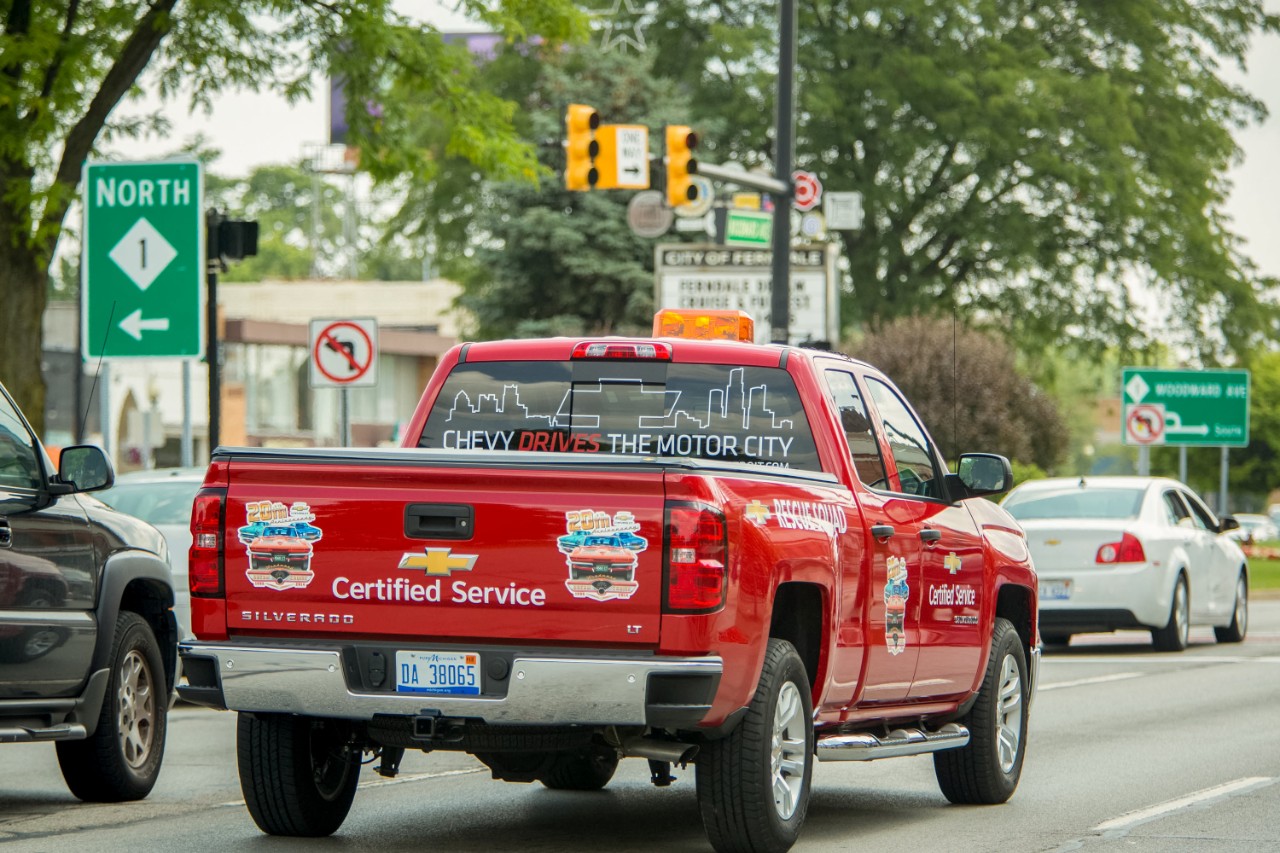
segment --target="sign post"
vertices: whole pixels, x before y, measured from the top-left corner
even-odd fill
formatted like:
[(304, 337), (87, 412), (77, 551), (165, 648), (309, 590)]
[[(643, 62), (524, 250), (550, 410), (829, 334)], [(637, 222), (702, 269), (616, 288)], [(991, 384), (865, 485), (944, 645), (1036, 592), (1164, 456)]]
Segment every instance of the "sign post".
[(203, 353), (205, 329), (202, 310), (203, 276), (205, 263), (201, 172), (199, 163), (177, 161), (149, 163), (89, 163), (86, 167), (83, 195), (84, 220), (82, 316), (81, 331), (84, 358), (155, 357), (198, 357)]
[(349, 402), (349, 387), (375, 386), (378, 349), (377, 320), (370, 318), (357, 319), (313, 319), (310, 323), (309, 347), (310, 359), (310, 384), (312, 388), (333, 387), (340, 389), (340, 427), (342, 446), (351, 446)]

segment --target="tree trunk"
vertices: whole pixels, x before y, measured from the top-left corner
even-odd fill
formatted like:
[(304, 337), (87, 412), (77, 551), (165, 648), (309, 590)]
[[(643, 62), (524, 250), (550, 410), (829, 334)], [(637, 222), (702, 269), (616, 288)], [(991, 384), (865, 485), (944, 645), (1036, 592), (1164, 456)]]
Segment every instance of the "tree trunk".
[(6, 239), (0, 239), (0, 291), (4, 296), (4, 306), (0, 313), (0, 379), (38, 433), (44, 433), (45, 385), (42, 373), (43, 316), (47, 299), (47, 269), (39, 262), (33, 249), (14, 239), (13, 235), (21, 233), (7, 216), (0, 214), (0, 235), (11, 235)]

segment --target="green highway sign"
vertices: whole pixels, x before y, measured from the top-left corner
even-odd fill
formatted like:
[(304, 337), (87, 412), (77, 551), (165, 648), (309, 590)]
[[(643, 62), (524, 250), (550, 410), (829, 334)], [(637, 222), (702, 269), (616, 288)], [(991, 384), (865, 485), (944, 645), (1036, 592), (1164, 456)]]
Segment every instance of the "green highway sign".
[(86, 163), (83, 194), (82, 303), (82, 339), (84, 358), (153, 357), (198, 357), (204, 353), (204, 313), (203, 308), (205, 257), (201, 166), (197, 162), (169, 161), (149, 163)]
[(717, 229), (721, 237), (720, 242), (728, 246), (749, 246), (767, 248), (771, 245), (773, 214), (769, 212), (763, 212), (743, 209), (721, 208), (716, 210), (717, 220)]
[(1123, 443), (1130, 445), (1245, 447), (1249, 442), (1249, 397), (1250, 375), (1248, 370), (1168, 370), (1141, 368), (1124, 368), (1122, 375)]

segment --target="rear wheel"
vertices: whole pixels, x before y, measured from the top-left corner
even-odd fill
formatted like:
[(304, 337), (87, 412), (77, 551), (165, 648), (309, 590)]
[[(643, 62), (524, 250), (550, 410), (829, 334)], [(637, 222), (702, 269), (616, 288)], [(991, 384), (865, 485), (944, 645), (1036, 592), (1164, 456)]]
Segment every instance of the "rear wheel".
[(1218, 642), (1229, 643), (1237, 643), (1243, 641), (1247, 632), (1248, 620), (1248, 589), (1246, 576), (1242, 573), (1237, 579), (1233, 617), (1231, 623), (1225, 627), (1214, 627), (1214, 633)]
[(970, 729), (970, 742), (965, 747), (934, 752), (935, 774), (942, 792), (951, 802), (959, 804), (994, 804), (1006, 802), (1017, 788), (1024, 759), (1028, 716), (1028, 683), (1026, 658), (1021, 639), (1010, 621), (997, 617), (994, 626), (991, 652), (978, 697), (973, 707), (962, 721)]
[(94, 734), (83, 741), (62, 741), (57, 744), (57, 755), (62, 775), (72, 793), (82, 800), (94, 802), (115, 802), (141, 799), (151, 791), (159, 774), (167, 730), (168, 693), (159, 646), (148, 623), (138, 614), (124, 610), (118, 615), (114, 634), (109, 682)]
[(1186, 576), (1180, 573), (1175, 586), (1169, 619), (1165, 626), (1151, 631), (1154, 648), (1158, 651), (1167, 652), (1179, 652), (1185, 650), (1189, 641), (1189, 629), (1190, 623), (1188, 586)]
[(541, 775), (540, 780), (545, 787), (555, 790), (592, 791), (603, 789), (612, 778), (619, 762), (617, 749), (603, 746), (592, 746), (585, 750), (558, 754), (551, 761), (549, 769)]
[(272, 835), (314, 837), (330, 835), (340, 827), (349, 811), (355, 794), (360, 768), (358, 751), (350, 745), (350, 726), (342, 721), (283, 715), (254, 715), (241, 712), (238, 722), (237, 755), (242, 791), (250, 814), (261, 830)]
[(805, 819), (809, 802), (813, 762), (812, 699), (804, 664), (790, 642), (770, 638), (761, 677), (745, 717), (728, 737), (705, 744), (696, 757), (696, 776), (698, 800), (706, 832), (713, 847), (721, 853), (748, 851), (755, 853), (783, 853), (795, 843)]

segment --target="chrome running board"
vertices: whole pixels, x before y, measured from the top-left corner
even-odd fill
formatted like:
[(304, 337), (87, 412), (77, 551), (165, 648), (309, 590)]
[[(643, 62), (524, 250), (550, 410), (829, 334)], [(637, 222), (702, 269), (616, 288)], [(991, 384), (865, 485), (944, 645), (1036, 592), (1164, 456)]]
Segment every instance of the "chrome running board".
[(966, 746), (970, 739), (969, 731), (965, 726), (955, 723), (948, 723), (935, 731), (916, 729), (897, 729), (882, 738), (868, 733), (848, 734), (836, 734), (818, 738), (816, 746), (816, 755), (820, 761), (865, 761), (883, 758), (921, 754)]

